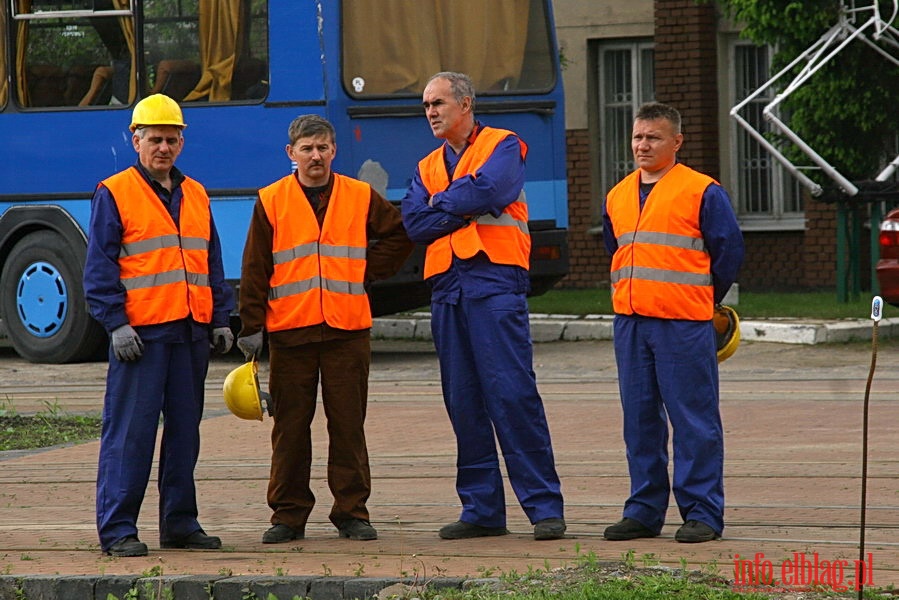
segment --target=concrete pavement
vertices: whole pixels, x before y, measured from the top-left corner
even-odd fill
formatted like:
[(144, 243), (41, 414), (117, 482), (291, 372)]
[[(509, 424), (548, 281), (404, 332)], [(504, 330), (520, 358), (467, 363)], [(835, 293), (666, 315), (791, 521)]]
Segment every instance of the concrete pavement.
[[(748, 340), (721, 368), (723, 414), (726, 432), (727, 526), (723, 540), (697, 545), (677, 544), (672, 537), (681, 520), (673, 507), (660, 538), (611, 543), (602, 539), (603, 528), (618, 519), (628, 484), (612, 345), (606, 339), (535, 345), (535, 366), (550, 425), (564, 493), (569, 531), (564, 541), (534, 542), (529, 524), (507, 488), (510, 536), (447, 542), (436, 537), (438, 527), (458, 517), (458, 501), (453, 488), (455, 446), (441, 400), (437, 362), (430, 342), (391, 339), (375, 343), (367, 434), (375, 484), (369, 506), (381, 538), (369, 543), (339, 539), (326, 517), (331, 497), (323, 478), (327, 457), (325, 425), (321, 411), (314, 425), (313, 489), (319, 499), (304, 540), (277, 546), (260, 544), (270, 514), (265, 502), (271, 420), (260, 423), (237, 420), (223, 406), (220, 389), (226, 373), (240, 362), (237, 356), (213, 361), (207, 386), (207, 417), (202, 424), (203, 446), (197, 471), (201, 521), (208, 532), (223, 537), (224, 549), (214, 552), (160, 550), (155, 534), (157, 495), (151, 483), (138, 526), (151, 551), (147, 558), (110, 558), (99, 554), (92, 516), (98, 442), (8, 457), (0, 465), (0, 598), (71, 598), (124, 598), (126, 593), (171, 590), (177, 598), (245, 599), (249, 594), (337, 599), (366, 597), (399, 580), (461, 586), (465, 582), (505, 572), (560, 568), (588, 557), (615, 562), (632, 550), (638, 564), (657, 561), (667, 566), (718, 571), (727, 578), (748, 559), (781, 572), (787, 565), (805, 560), (845, 565), (847, 579), (858, 555), (862, 405), (871, 358), (870, 343), (764, 343)], [(899, 418), (896, 388), (899, 377), (899, 345), (880, 323), (881, 346), (872, 387), (866, 536), (874, 586), (899, 584), (899, 543), (892, 537), (899, 528), (894, 424)], [(5, 354), (0, 361), (0, 394), (23, 412), (55, 402), (60, 410), (100, 410), (105, 365), (30, 365)], [(871, 324), (860, 322), (857, 336), (870, 340)], [(560, 335), (576, 320), (554, 319), (566, 323)]]

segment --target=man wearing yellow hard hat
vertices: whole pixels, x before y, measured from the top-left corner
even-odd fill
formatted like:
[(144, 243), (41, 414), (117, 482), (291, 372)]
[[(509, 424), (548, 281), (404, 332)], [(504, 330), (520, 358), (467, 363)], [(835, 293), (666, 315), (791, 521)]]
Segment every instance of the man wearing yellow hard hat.
[(233, 291), (224, 279), (221, 247), (205, 188), (173, 166), (183, 148), (185, 123), (178, 103), (166, 96), (157, 93), (140, 101), (133, 110), (130, 139), (138, 157), (134, 165), (100, 182), (93, 196), (83, 288), (92, 314), (110, 334), (110, 347), (97, 482), (96, 517), (102, 551), (113, 556), (146, 556), (149, 548), (138, 537), (137, 520), (151, 471), (160, 414), (163, 420), (158, 483), (160, 497), (159, 540), (161, 548), (186, 549), (220, 549), (220, 538), (207, 535), (199, 524), (194, 472), (199, 450), (199, 426), (204, 404), (204, 386), (211, 348), (226, 353), (234, 342), (228, 321), (234, 306)]

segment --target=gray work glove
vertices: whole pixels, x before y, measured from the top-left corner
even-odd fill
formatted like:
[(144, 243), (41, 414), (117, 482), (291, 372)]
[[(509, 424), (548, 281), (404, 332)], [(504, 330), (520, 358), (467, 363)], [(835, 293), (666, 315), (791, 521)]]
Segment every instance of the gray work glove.
[(132, 326), (126, 324), (112, 331), (111, 336), (111, 341), (116, 358), (121, 361), (134, 361), (141, 358), (144, 346), (142, 341)]
[(237, 344), (238, 348), (242, 351), (246, 359), (249, 360), (260, 354), (263, 344), (263, 335), (262, 331), (246, 336), (238, 337)]
[(233, 345), (234, 337), (230, 327), (215, 327), (212, 332), (212, 339), (211, 346), (214, 352), (221, 354), (225, 354), (229, 352)]

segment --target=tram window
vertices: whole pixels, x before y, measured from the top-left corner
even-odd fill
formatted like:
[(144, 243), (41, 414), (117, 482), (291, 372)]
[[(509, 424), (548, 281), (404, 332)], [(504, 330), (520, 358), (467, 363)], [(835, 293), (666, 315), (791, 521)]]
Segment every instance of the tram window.
[[(555, 82), (553, 50), (550, 44), (550, 33), (543, 0), (494, 0), (478, 3), (453, 0), (344, 0), (342, 5), (343, 37), (343, 84), (352, 96), (387, 95), (420, 95), (429, 77), (439, 71), (461, 71), (470, 75), (479, 94), (508, 94), (549, 90)], [(379, 31), (377, 36), (368, 35), (369, 31)]]
[[(47, 108), (131, 104), (140, 96), (161, 91), (182, 102), (219, 102), (265, 98), (268, 84), (268, 0), (40, 0), (0, 0), (0, 30), (11, 39), (0, 38), (0, 46), (12, 45), (11, 52), (0, 50), (0, 108), (11, 97), (24, 108)], [(134, 10), (142, 10), (144, 29), (136, 33)], [(9, 71), (13, 75), (11, 88), (7, 85)], [(138, 46), (142, 49), (141, 62), (136, 55)]]
[(129, 0), (18, 0), (13, 4), (11, 40), (13, 47), (15, 81), (13, 94), (21, 107), (60, 107), (97, 104), (126, 103), (133, 97), (131, 79), (134, 40)]
[(145, 0), (143, 4), (144, 27), (143, 34), (144, 62), (147, 74), (141, 85), (146, 93), (164, 93), (182, 102), (219, 102), (263, 98), (266, 94), (268, 79), (267, 1), (263, 0)]
[(6, 106), (8, 95), (8, 79), (7, 74), (8, 72), (6, 58), (7, 54), (6, 50), (7, 44), (7, 4), (0, 2), (0, 109)]

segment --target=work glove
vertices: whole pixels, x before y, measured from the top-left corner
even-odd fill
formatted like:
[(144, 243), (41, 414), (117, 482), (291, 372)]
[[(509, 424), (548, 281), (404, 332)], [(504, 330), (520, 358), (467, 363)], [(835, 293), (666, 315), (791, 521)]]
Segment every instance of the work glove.
[(144, 345), (137, 333), (132, 326), (126, 324), (112, 331), (111, 338), (114, 353), (117, 359), (121, 361), (134, 361), (138, 359), (142, 356)]
[(219, 354), (225, 354), (229, 352), (233, 345), (234, 337), (230, 327), (215, 327), (212, 332), (212, 340), (211, 347), (213, 351)]
[(246, 359), (249, 360), (258, 355), (261, 351), (263, 344), (263, 335), (262, 330), (248, 336), (239, 337), (237, 341), (237, 346), (243, 353)]

